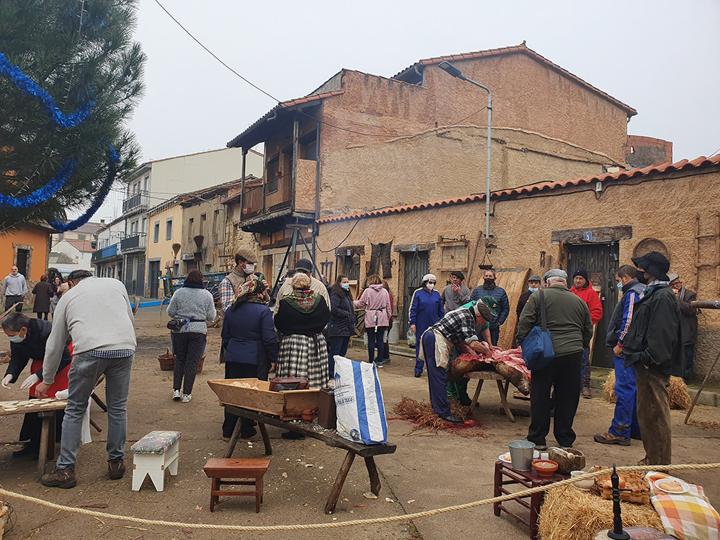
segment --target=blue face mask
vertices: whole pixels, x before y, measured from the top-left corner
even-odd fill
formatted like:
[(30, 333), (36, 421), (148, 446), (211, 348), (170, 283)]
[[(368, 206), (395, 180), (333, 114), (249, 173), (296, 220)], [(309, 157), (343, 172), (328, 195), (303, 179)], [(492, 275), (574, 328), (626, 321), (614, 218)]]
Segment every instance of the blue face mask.
[(528, 290), (532, 293), (534, 293), (538, 291), (540, 289), (536, 287), (529, 287), (529, 289)]
[(348, 283), (342, 283), (341, 286), (341, 288), (347, 291), (350, 289), (350, 284)]
[(618, 290), (622, 290), (623, 286), (622, 282), (618, 282), (617, 281), (616, 286)]
[(9, 336), (8, 338), (10, 342), (15, 343), (21, 343), (25, 340), (26, 336), (14, 335), (16, 336)]

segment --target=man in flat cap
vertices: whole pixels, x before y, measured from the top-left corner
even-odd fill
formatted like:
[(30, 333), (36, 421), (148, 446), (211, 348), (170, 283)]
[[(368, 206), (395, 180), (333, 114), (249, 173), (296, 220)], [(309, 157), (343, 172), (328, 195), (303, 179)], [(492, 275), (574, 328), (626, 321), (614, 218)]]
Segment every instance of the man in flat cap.
[(671, 464), (671, 430), (669, 398), (667, 388), (671, 374), (682, 375), (684, 363), (680, 308), (675, 294), (669, 284), (669, 260), (659, 252), (654, 251), (631, 260), (637, 269), (637, 280), (647, 285), (643, 295), (635, 305), (632, 323), (623, 341), (623, 355), (626, 366), (634, 368), (637, 382), (637, 415), (646, 456), (640, 463), (650, 465)]
[(235, 266), (231, 272), (224, 278), (219, 287), (219, 293), (222, 311), (226, 311), (233, 303), (236, 297), (240, 295), (243, 285), (247, 281), (247, 277), (255, 272), (256, 255), (252, 251), (243, 249), (237, 252), (235, 256)]
[(555, 356), (550, 365), (543, 369), (533, 370), (531, 380), (531, 419), (527, 439), (535, 444), (539, 450), (547, 447), (546, 439), (550, 426), (550, 416), (552, 403), (551, 392), (554, 391), (555, 410), (553, 432), (558, 445), (564, 447), (572, 447), (576, 437), (572, 427), (580, 396), (582, 360), (583, 349), (588, 347), (593, 331), (589, 309), (584, 301), (568, 290), (567, 273), (560, 269), (552, 269), (544, 275), (546, 287), (539, 292), (530, 296), (519, 318), (517, 328), (517, 342), (521, 344), (533, 327), (540, 324), (540, 303), (545, 303), (547, 328), (551, 335)]

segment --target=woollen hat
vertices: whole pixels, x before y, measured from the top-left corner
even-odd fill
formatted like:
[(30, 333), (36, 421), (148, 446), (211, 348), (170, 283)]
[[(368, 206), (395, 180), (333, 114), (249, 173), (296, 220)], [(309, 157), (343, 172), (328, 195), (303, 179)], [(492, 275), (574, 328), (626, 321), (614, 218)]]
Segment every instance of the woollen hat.
[(429, 281), (435, 281), (436, 283), (437, 279), (436, 276), (433, 274), (429, 273), (425, 275), (424, 275), (422, 279), (422, 283), (426, 283)]
[(580, 268), (575, 271), (572, 277), (574, 278), (578, 276), (583, 277), (588, 284), (589, 284), (590, 281), (588, 272), (584, 269)]
[(481, 300), (477, 300), (473, 307), (474, 314), (482, 316), (485, 321), (489, 322), (493, 320), (495, 316), (494, 312)]
[(299, 259), (295, 266), (295, 271), (302, 271), (311, 274), (313, 270), (313, 264), (311, 260), (305, 259)]
[(670, 266), (669, 260), (662, 254), (656, 251), (652, 251), (640, 257), (632, 258), (632, 262), (636, 267), (641, 268), (648, 274), (661, 281), (669, 281), (667, 273)]
[(556, 269), (552, 269), (546, 272), (543, 277), (543, 280), (546, 281), (551, 278), (561, 278), (567, 280), (568, 274), (563, 270), (558, 268)]

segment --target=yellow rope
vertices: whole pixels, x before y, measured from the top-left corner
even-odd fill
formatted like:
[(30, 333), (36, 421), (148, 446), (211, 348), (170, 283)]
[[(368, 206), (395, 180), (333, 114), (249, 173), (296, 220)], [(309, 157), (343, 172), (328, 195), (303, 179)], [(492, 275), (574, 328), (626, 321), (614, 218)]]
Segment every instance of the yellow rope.
[[(536, 487), (510, 494), (426, 511), (385, 517), (312, 524), (294, 524), (259, 526), (247, 525), (227, 525), (196, 523), (189, 523), (161, 520), (157, 520), (111, 514), (88, 509), (65, 506), (0, 488), (0, 495), (44, 506), (48, 508), (104, 519), (120, 520), (140, 524), (181, 528), (253, 532), (264, 532), (335, 528), (409, 521), (506, 501), (574, 483), (583, 479), (588, 479), (611, 472), (611, 469), (607, 468), (557, 482), (549, 485)], [(709, 463), (705, 464), (690, 464), (643, 466), (625, 466), (617, 467), (617, 471), (650, 471), (708, 470), (720, 468), (720, 463)]]

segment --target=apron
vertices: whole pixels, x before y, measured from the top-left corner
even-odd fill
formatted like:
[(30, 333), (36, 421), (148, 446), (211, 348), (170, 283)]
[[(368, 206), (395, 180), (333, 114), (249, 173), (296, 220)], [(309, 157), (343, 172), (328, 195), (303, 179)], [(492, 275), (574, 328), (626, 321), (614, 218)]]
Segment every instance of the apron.
[[(61, 370), (57, 372), (53, 384), (48, 388), (47, 397), (55, 397), (56, 392), (67, 389), (69, 384), (68, 373), (72, 363), (70, 363)], [(42, 360), (32, 360), (31, 365), (31, 372), (42, 371), (43, 362)], [(29, 388), (29, 396), (32, 398), (36, 398), (35, 390), (39, 382)]]
[[(447, 370), (450, 362), (450, 354), (454, 347), (454, 345), (440, 332), (429, 327), (423, 334), (426, 332), (432, 332), (435, 336), (435, 362), (436, 366)], [(425, 359), (424, 348), (422, 345), (422, 334), (419, 341), (419, 358), (424, 361)]]

